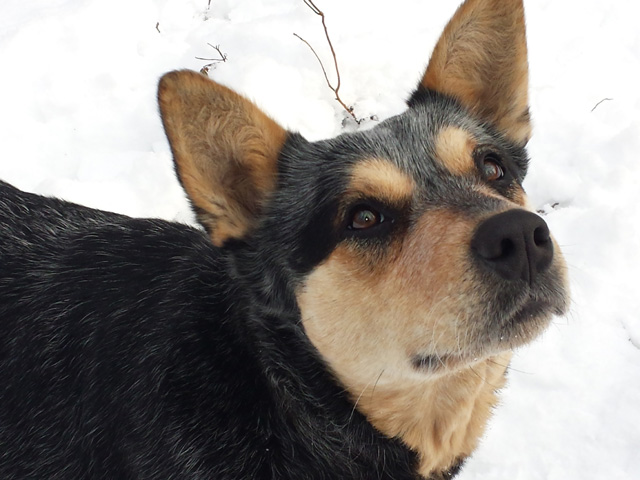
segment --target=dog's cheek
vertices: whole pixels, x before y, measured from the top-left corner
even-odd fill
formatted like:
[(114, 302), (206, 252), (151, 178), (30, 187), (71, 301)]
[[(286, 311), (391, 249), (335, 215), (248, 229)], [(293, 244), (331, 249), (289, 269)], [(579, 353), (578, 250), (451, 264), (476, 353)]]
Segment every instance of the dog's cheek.
[(310, 340), (344, 385), (353, 385), (377, 376), (381, 368), (390, 368), (390, 364), (403, 361), (398, 356), (398, 339), (392, 328), (394, 322), (384, 306), (392, 296), (385, 294), (387, 282), (373, 280), (370, 264), (354, 262), (356, 247), (348, 244), (342, 244), (320, 265), (312, 270), (297, 291), (297, 298), (301, 312), (303, 325)]
[(392, 242), (383, 255), (362, 252), (362, 245), (343, 243), (320, 265), (310, 273), (298, 291), (298, 299), (305, 328), (313, 344), (346, 382), (373, 381), (383, 368), (389, 374), (405, 375), (412, 372), (411, 357), (419, 353), (457, 352), (463, 342), (474, 337), (475, 327), (469, 324), (470, 312), (478, 302), (478, 293), (474, 286), (475, 276), (470, 271), (467, 253), (471, 227), (463, 222), (454, 222), (448, 214), (431, 214), (400, 242)]

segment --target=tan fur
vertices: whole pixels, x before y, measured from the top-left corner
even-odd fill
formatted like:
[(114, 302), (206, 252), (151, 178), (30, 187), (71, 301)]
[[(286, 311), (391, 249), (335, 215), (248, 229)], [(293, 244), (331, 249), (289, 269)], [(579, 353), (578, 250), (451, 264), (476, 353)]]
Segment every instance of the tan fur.
[(359, 391), (357, 408), (369, 418), (373, 425), (388, 436), (401, 438), (407, 445), (420, 454), (420, 473), (427, 478), (433, 472), (446, 471), (459, 459), (471, 454), (485, 430), (486, 423), (497, 400), (495, 392), (504, 385), (504, 373), (510, 359), (510, 352), (487, 359), (438, 378), (406, 379), (393, 385), (351, 385), (349, 391)]
[(511, 200), (516, 204), (526, 209), (531, 211), (535, 211), (535, 210), (530, 203), (523, 189), (520, 185), (514, 184), (510, 189), (508, 194)]
[(413, 232), (392, 248), (394, 252), (378, 264), (347, 245), (340, 245), (326, 261), (312, 272), (299, 292), (298, 298), (306, 331), (313, 343), (330, 363), (346, 385), (360, 384), (363, 378), (373, 383), (382, 371), (387, 371), (383, 379), (405, 376), (413, 371), (409, 363), (411, 356), (416, 354), (463, 355), (470, 349), (464, 341), (471, 338), (467, 319), (481, 299), (476, 297), (474, 279), (464, 274), (467, 269), (467, 252), (473, 225), (445, 212), (427, 213)]
[(468, 0), (458, 10), (447, 26), (435, 48), (426, 72), (421, 82), (423, 86), (455, 97), (481, 118), (493, 124), (508, 137), (517, 143), (524, 144), (530, 137), (531, 131), (528, 107), (528, 69), (523, 0)]
[[(433, 471), (446, 470), (458, 458), (467, 456), (475, 447), (495, 402), (494, 390), (503, 385), (502, 375), (509, 358), (474, 361), (454, 358), (466, 355), (465, 339), (473, 336), (466, 323), (465, 304), (472, 308), (473, 289), (456, 280), (462, 276), (461, 248), (450, 248), (467, 236), (465, 226), (444, 227), (448, 220), (440, 218), (423, 227), (433, 234), (437, 223), (442, 224), (432, 243), (418, 248), (411, 239), (402, 246), (406, 252), (398, 257), (394, 266), (380, 266), (374, 273), (353, 259), (349, 251), (341, 249), (312, 274), (298, 297), (307, 333), (356, 402), (359, 410), (381, 431), (391, 437), (398, 437), (421, 455), (420, 472), (426, 476)], [(413, 353), (425, 351), (440, 353), (447, 364), (446, 373), (432, 376), (412, 371), (409, 361)], [(447, 233), (458, 239), (451, 242), (444, 240)], [(434, 243), (447, 243), (442, 249), (434, 249)], [(463, 292), (453, 292), (459, 286)]]
[[(311, 273), (297, 292), (304, 328), (310, 339), (354, 400), (358, 409), (385, 435), (400, 438), (421, 456), (420, 472), (425, 476), (448, 468), (458, 459), (469, 455), (477, 444), (496, 399), (494, 392), (503, 385), (505, 368), (510, 357), (509, 349), (496, 350), (483, 344), (482, 336), (483, 322), (476, 316), (486, 301), (486, 293), (468, 258), (469, 243), (479, 219), (469, 219), (447, 210), (426, 211), (413, 228), (389, 247), (390, 253), (381, 258), (347, 243), (339, 246), (328, 259)], [(523, 343), (538, 335), (549, 318), (531, 323), (517, 341)], [(423, 372), (410, 361), (420, 355), (437, 358), (437, 367)], [(369, 183), (355, 180), (366, 171), (357, 167), (351, 184), (369, 187)], [(563, 271), (562, 255), (553, 259), (559, 271)], [(513, 208), (514, 204), (502, 198), (504, 209)], [(491, 189), (484, 193), (500, 199)]]
[(199, 219), (206, 225), (214, 244), (220, 246), (228, 239), (243, 236), (252, 226), (254, 220), (267, 196), (274, 189), (277, 157), (286, 137), (286, 132), (247, 99), (195, 72), (181, 71), (167, 74), (162, 78), (159, 88), (159, 100), (163, 121), (173, 152), (179, 177), (192, 202), (198, 209)]
[[(495, 400), (494, 390), (500, 387), (508, 353), (484, 350), (478, 343), (481, 327), (475, 315), (485, 300), (469, 265), (467, 255), (469, 242), (475, 223), (447, 211), (426, 212), (415, 228), (393, 247), (393, 253), (377, 263), (347, 245), (339, 246), (326, 261), (312, 272), (297, 293), (304, 326), (308, 336), (369, 420), (386, 435), (399, 438), (422, 455), (421, 472), (426, 476), (428, 472), (448, 468), (457, 458), (467, 456), (477, 443)], [(410, 362), (417, 355), (429, 355), (440, 359), (441, 365), (432, 372), (418, 371)], [(499, 354), (501, 359), (490, 359)], [(531, 336), (540, 332), (534, 329)]]
[(477, 144), (466, 131), (457, 127), (449, 126), (438, 133), (435, 146), (436, 158), (438, 162), (452, 173), (456, 175), (464, 175), (477, 169), (473, 158), (473, 152)]
[(355, 167), (352, 173), (350, 187), (347, 192), (347, 194), (354, 192), (362, 196), (372, 196), (390, 201), (394, 203), (400, 203), (409, 200), (412, 196), (415, 184), (412, 178), (387, 161), (379, 159), (369, 159), (358, 163)]

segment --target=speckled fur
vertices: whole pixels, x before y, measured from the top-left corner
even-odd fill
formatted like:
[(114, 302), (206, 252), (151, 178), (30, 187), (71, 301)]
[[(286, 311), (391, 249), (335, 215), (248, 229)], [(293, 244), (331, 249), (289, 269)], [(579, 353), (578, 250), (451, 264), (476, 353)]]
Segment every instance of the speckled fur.
[[(503, 381), (512, 348), (533, 339), (567, 303), (565, 268), (557, 248), (552, 263), (529, 282), (501, 278), (471, 252), (470, 242), (480, 223), (503, 212), (527, 209), (522, 183), (527, 167), (526, 49), (521, 0), (467, 0), (445, 31), (426, 75), (409, 101), (407, 111), (368, 130), (313, 143), (280, 127), (247, 99), (195, 72), (171, 72), (161, 79), (159, 90), (160, 109), (180, 180), (205, 230), (153, 219), (134, 219), (24, 192), (0, 181), (0, 479), (335, 480), (442, 480), (452, 478), (479, 441)], [(476, 79), (470, 60), (484, 60), (482, 81), (504, 73), (500, 84), (511, 93), (502, 98), (490, 89), (470, 89), (465, 70)], [(498, 153), (506, 173), (503, 181), (491, 183), (481, 171), (485, 148)], [(356, 233), (351, 222), (355, 209), (364, 207), (378, 212), (376, 229)], [(528, 301), (545, 307), (520, 318), (517, 313)], [(518, 43), (515, 56), (494, 49)], [(495, 29), (510, 25), (494, 42)], [(460, 92), (441, 85), (462, 85)]]

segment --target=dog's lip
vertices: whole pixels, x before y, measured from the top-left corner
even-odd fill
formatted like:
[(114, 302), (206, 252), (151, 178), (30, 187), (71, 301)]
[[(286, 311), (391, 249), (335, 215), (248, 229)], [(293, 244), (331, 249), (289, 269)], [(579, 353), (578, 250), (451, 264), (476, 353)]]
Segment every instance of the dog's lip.
[(525, 322), (536, 320), (543, 316), (548, 316), (559, 311), (558, 307), (554, 306), (550, 301), (543, 300), (530, 299), (512, 313), (506, 317), (506, 322), (507, 327)]

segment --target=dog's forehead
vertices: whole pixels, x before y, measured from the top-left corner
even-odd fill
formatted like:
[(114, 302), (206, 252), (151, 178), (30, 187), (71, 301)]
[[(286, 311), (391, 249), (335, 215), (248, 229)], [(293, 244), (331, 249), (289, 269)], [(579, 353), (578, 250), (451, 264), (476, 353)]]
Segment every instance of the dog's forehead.
[(520, 181), (526, 170), (527, 159), (524, 147), (515, 147), (489, 125), (480, 121), (454, 99), (434, 92), (428, 92), (401, 113), (382, 122), (369, 130), (347, 133), (331, 139), (307, 143), (299, 134), (290, 136), (281, 157), (282, 194), (277, 196), (285, 209), (294, 197), (297, 204), (313, 203), (323, 205), (332, 202), (344, 203), (344, 199), (371, 198), (399, 204), (408, 201), (421, 212), (423, 207), (434, 204), (465, 207), (468, 211), (475, 210), (476, 200), (473, 191), (480, 178), (477, 162), (477, 152), (491, 146), (510, 155), (517, 154), (515, 160), (521, 170), (517, 175)]
[[(383, 122), (371, 130), (362, 132), (353, 137), (345, 137), (343, 141), (352, 145), (345, 145), (345, 150), (352, 146), (359, 150), (357, 156), (364, 165), (370, 164), (370, 158), (378, 158), (378, 170), (380, 161), (384, 160), (414, 180), (418, 188), (431, 186), (435, 180), (450, 175), (461, 177), (466, 175), (476, 168), (473, 156), (474, 151), (479, 144), (490, 142), (490, 137), (483, 127), (453, 101), (437, 98), (431, 101), (412, 106), (404, 112)], [(352, 172), (357, 175), (364, 175), (365, 169), (361, 166), (355, 165)]]

